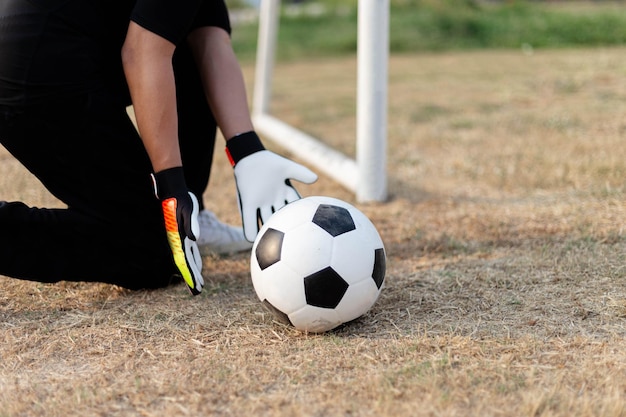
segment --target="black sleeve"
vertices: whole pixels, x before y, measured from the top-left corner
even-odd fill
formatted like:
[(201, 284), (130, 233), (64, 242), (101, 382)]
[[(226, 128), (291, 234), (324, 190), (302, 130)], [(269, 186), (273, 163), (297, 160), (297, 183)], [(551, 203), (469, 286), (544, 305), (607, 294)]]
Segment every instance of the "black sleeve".
[(204, 0), (191, 27), (191, 30), (201, 27), (212, 26), (221, 28), (230, 34), (231, 33), (231, 29), (228, 10), (223, 0)]
[(206, 26), (214, 26), (221, 27), (229, 33), (231, 30), (228, 13), (224, 0), (185, 0), (181, 1), (167, 0), (137, 0), (131, 15), (131, 20), (148, 30), (168, 40), (176, 45), (182, 41), (191, 30)]

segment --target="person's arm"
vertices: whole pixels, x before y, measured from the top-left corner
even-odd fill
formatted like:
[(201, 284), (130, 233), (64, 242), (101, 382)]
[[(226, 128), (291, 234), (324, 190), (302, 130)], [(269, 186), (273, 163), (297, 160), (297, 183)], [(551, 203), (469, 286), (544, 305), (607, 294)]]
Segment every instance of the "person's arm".
[(202, 274), (202, 260), (195, 240), (199, 234), (198, 211), (199, 206), (196, 197), (188, 191), (184, 176), (178, 138), (178, 127), (176, 103), (176, 91), (172, 63), (172, 58), (175, 48), (174, 44), (131, 21), (122, 50), (122, 61), (135, 112), (139, 133), (152, 165), (155, 194), (161, 203), (167, 239), (176, 265), (193, 295), (200, 293), (204, 284)]
[(218, 27), (202, 27), (195, 30), (188, 36), (188, 40), (199, 68), (206, 95), (219, 127), (226, 141), (236, 136), (253, 130), (253, 125), (250, 117), (244, 80), (239, 63), (233, 50), (229, 34), (224, 30)]
[(248, 241), (254, 241), (261, 225), (267, 221), (273, 213), (285, 205), (301, 197), (291, 184), (290, 179), (312, 184), (317, 179), (317, 175), (305, 167), (265, 149), (254, 129), (249, 112), (244, 80), (238, 61), (232, 48), (229, 33), (219, 27), (202, 27), (193, 31), (188, 38), (202, 79), (206, 96), (219, 127), (227, 141), (226, 150), (230, 161), (233, 166), (237, 188), (237, 193), (245, 236)]
[(127, 82), (130, 90), (139, 132), (155, 172), (182, 165), (178, 140), (178, 128), (176, 108), (176, 95), (172, 61), (175, 45), (163, 38), (145, 29), (134, 22), (130, 22), (126, 40), (122, 49), (122, 59)]

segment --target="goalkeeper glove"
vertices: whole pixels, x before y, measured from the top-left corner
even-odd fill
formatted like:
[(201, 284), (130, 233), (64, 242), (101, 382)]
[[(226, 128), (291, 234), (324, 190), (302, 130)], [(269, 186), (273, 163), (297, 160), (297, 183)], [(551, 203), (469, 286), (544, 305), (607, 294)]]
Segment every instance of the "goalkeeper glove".
[(300, 199), (300, 195), (292, 185), (290, 179), (309, 184), (317, 181), (317, 175), (305, 167), (265, 149), (256, 133), (252, 131), (237, 136), (227, 141), (226, 146), (226, 152), (233, 167), (245, 238), (250, 242), (254, 241), (261, 225), (265, 223), (272, 214), (290, 202)]
[(202, 266), (202, 259), (197, 245), (195, 241), (199, 233), (198, 213), (199, 209), (197, 198), (187, 190), (182, 167), (176, 167), (161, 171), (152, 175), (153, 183), (156, 196), (161, 202), (168, 242), (176, 265), (188, 287), (194, 295), (199, 294), (203, 288), (204, 282), (201, 272)]

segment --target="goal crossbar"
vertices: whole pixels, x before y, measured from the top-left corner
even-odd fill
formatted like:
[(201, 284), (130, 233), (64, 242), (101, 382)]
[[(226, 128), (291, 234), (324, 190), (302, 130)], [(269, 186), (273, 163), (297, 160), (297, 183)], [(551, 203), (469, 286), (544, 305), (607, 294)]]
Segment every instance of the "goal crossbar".
[(271, 115), (270, 111), (271, 87), (280, 14), (281, 0), (260, 0), (259, 29), (252, 111), (255, 127), (260, 133), (318, 169), (356, 194), (358, 201), (384, 201), (387, 197), (386, 153), (387, 115), (387, 80), (389, 45), (389, 0), (359, 0), (358, 9), (357, 72), (357, 93), (356, 158), (351, 158), (311, 136)]

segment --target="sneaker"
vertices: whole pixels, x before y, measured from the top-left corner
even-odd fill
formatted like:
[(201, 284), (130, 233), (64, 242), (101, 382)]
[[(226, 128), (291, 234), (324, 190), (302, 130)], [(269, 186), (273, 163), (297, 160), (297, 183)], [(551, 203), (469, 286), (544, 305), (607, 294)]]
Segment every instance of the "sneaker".
[(226, 224), (218, 220), (215, 214), (207, 210), (201, 210), (198, 217), (200, 228), (200, 235), (197, 241), (201, 254), (206, 256), (213, 254), (223, 255), (232, 254), (249, 250), (252, 248), (253, 244), (245, 239), (242, 227), (237, 227)]

